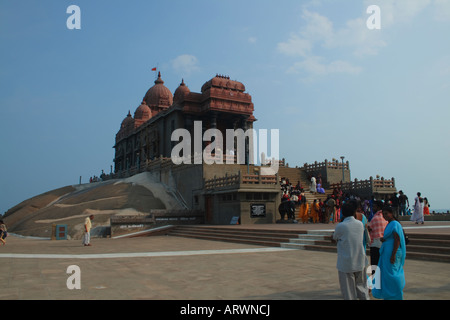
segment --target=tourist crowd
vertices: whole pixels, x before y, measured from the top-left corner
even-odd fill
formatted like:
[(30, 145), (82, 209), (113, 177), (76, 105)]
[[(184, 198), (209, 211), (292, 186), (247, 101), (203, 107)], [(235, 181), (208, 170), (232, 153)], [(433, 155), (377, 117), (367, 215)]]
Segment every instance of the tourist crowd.
[[(340, 288), (344, 299), (349, 300), (357, 299), (366, 300), (370, 299), (370, 291), (376, 299), (397, 300), (403, 299), (403, 291), (405, 284), (405, 277), (403, 268), (406, 254), (406, 246), (409, 241), (398, 220), (399, 216), (411, 215), (411, 221), (424, 224), (424, 215), (428, 215), (430, 205), (427, 199), (422, 197), (419, 191), (415, 197), (413, 207), (413, 212), (409, 209), (410, 205), (408, 197), (401, 191), (377, 200), (373, 195), (369, 200), (336, 187), (325, 196), (318, 197), (310, 204), (306, 199), (305, 189), (300, 184), (300, 180), (294, 188), (287, 178), (282, 178), (280, 182), (282, 193), (280, 209), (289, 207), (286, 203), (294, 204), (298, 211), (298, 217), (292, 214), (293, 208), (288, 216), (304, 223), (337, 223), (332, 239), (337, 245), (338, 256), (337, 261)], [(307, 192), (314, 195), (319, 193), (317, 187), (322, 184), (321, 180), (311, 177), (311, 183)], [(369, 260), (366, 254), (368, 247), (372, 271), (368, 271)], [(284, 213), (280, 210), (281, 215), (284, 221)], [(372, 277), (367, 276), (372, 273)]]
[[(376, 201), (380, 201), (382, 206), (389, 206), (393, 209), (393, 213), (396, 217), (409, 215), (414, 222), (419, 223), (423, 223), (423, 216), (431, 214), (429, 210), (430, 205), (427, 198), (422, 198), (419, 192), (416, 198), (411, 211), (408, 197), (400, 189), (399, 193), (384, 196), (383, 198), (377, 199), (373, 196), (370, 198), (363, 198), (350, 192), (345, 192), (338, 186), (325, 196), (326, 192), (322, 186), (322, 180), (320, 176), (316, 177), (310, 176), (311, 182), (307, 191), (303, 186), (299, 180), (295, 186), (286, 177), (280, 178), (281, 196), (281, 202), (290, 201), (295, 203), (298, 213), (296, 217), (304, 223), (312, 222), (315, 223), (336, 223), (342, 221), (342, 205), (348, 201), (355, 200), (359, 205), (359, 209), (368, 221), (371, 221), (375, 213), (374, 204)], [(307, 200), (306, 193), (318, 195), (311, 204)]]

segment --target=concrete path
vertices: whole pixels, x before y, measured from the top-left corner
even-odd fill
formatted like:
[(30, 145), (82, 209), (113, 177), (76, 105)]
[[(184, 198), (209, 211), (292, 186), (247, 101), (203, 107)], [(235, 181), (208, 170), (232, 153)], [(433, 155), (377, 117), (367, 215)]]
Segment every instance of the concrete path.
[[(116, 300), (140, 299), (167, 300), (335, 300), (341, 299), (336, 268), (336, 254), (332, 253), (274, 248), (164, 236), (123, 239), (92, 239), (93, 247), (82, 247), (80, 241), (68, 240), (58, 241), (27, 239), (9, 236), (6, 246), (0, 246), (0, 282), (2, 286), (0, 299), (7, 300), (63, 299)], [(405, 265), (406, 283), (404, 294), (406, 300), (427, 299), (450, 299), (450, 269), (446, 263), (407, 260)], [(67, 281), (71, 274), (67, 274), (67, 268), (72, 265), (79, 266), (81, 273), (81, 289), (68, 290)], [(447, 226), (437, 231), (449, 230)]]

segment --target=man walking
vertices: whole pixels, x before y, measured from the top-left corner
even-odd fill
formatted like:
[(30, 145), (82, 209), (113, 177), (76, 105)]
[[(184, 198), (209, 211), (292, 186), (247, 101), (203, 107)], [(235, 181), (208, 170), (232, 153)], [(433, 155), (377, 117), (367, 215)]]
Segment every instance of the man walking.
[(401, 216), (405, 216), (407, 211), (407, 209), (409, 206), (409, 201), (408, 197), (404, 194), (402, 190), (399, 191), (399, 196), (400, 214)]
[(341, 291), (342, 295), (345, 300), (369, 300), (366, 270), (367, 260), (363, 244), (364, 227), (361, 221), (355, 219), (356, 211), (356, 205), (352, 202), (343, 203), (342, 209), (342, 213), (344, 220), (338, 224), (332, 238), (337, 244), (337, 266)]
[(91, 220), (95, 219), (94, 218), (94, 215), (91, 215), (85, 219), (84, 226), (84, 232), (83, 236), (82, 243), (84, 246), (91, 246), (90, 241), (90, 231), (92, 227)]

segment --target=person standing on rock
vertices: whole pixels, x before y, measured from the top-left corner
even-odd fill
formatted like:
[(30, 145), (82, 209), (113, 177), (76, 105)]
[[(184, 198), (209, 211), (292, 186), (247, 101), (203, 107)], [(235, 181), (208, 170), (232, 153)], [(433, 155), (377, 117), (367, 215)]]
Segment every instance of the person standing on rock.
[(95, 219), (94, 218), (94, 215), (91, 215), (85, 219), (84, 226), (84, 232), (83, 236), (82, 243), (84, 246), (91, 246), (90, 241), (90, 231), (92, 227), (91, 220)]

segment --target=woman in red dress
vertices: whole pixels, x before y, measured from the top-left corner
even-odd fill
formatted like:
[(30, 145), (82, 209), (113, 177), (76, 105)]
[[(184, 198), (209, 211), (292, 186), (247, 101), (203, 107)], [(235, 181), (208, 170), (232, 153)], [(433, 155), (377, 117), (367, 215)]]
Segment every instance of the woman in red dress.
[(426, 215), (430, 215), (429, 207), (430, 207), (429, 203), (427, 198), (425, 196), (424, 201), (423, 205), (424, 203), (423, 214)]

